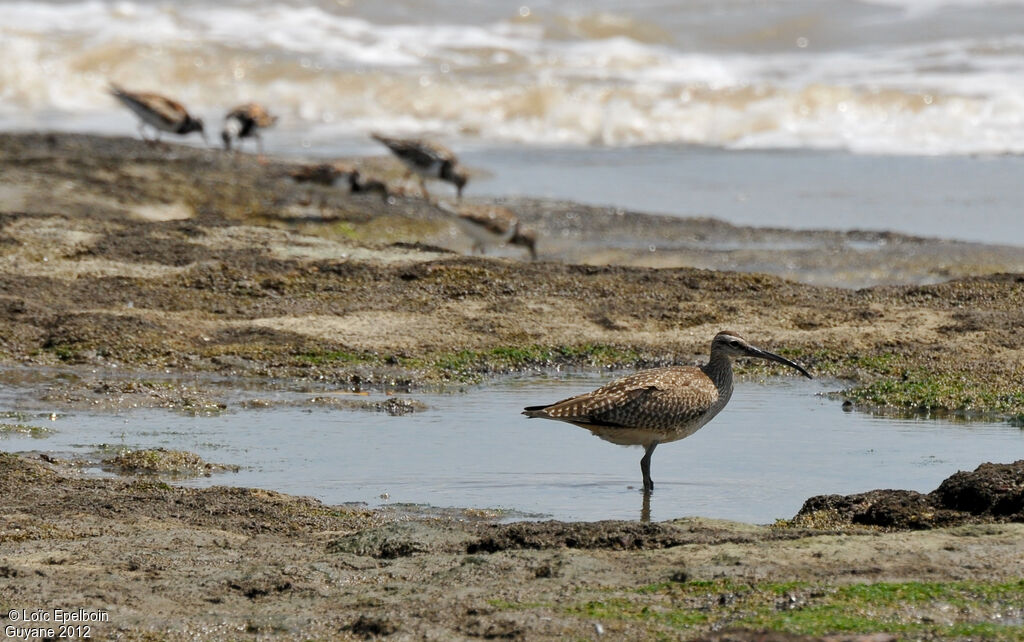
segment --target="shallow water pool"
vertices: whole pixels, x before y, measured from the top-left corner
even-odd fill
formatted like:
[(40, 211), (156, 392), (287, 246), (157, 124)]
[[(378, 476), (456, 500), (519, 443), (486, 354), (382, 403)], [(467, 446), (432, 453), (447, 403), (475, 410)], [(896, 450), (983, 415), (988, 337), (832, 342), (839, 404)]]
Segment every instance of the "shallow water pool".
[[(213, 417), (192, 417), (166, 411), (147, 410), (107, 414), (75, 413), (50, 421), (32, 421), (56, 431), (46, 439), (12, 436), (0, 441), (0, 449), (85, 454), (100, 444), (132, 448), (162, 447), (195, 451), (208, 461), (242, 466), (241, 471), (181, 482), (191, 486), (222, 484), (259, 487), (315, 497), (329, 504), (364, 502), (370, 505), (410, 503), (442, 507), (498, 508), (508, 510), (510, 518), (553, 518), (565, 520), (640, 519), (642, 508), (639, 462), (643, 450), (612, 445), (571, 424), (521, 417), (524, 405), (549, 402), (591, 389), (612, 377), (562, 375), (513, 379), (459, 393), (414, 395), (431, 408), (419, 413), (396, 417), (374, 412), (288, 406), (232, 411)], [(951, 473), (989, 461), (1007, 462), (1024, 457), (1024, 430), (1005, 424), (893, 419), (842, 411), (840, 404), (820, 394), (840, 387), (838, 383), (787, 379), (739, 383), (730, 404), (714, 421), (690, 438), (658, 447), (651, 464), (656, 487), (650, 503), (651, 520), (699, 516), (763, 523), (793, 516), (807, 497), (818, 494), (859, 492), (877, 488), (902, 488), (929, 492)]]

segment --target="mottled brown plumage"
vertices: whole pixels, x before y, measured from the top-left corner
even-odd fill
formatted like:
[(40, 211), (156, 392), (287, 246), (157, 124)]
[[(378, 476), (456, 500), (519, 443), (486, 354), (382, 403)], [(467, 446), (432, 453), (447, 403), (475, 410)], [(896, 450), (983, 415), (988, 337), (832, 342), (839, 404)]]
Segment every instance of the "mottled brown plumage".
[(165, 96), (156, 93), (127, 91), (118, 85), (111, 83), (109, 90), (112, 95), (137, 115), (140, 120), (139, 126), (140, 134), (144, 140), (150, 140), (145, 136), (144, 125), (150, 125), (156, 132), (155, 142), (159, 142), (160, 132), (164, 131), (184, 136), (196, 130), (206, 139), (202, 119), (192, 117), (182, 104)]
[(457, 198), (461, 198), (462, 191), (469, 178), (459, 167), (458, 159), (452, 151), (436, 142), (423, 139), (404, 139), (389, 137), (374, 132), (371, 137), (386, 146), (405, 166), (409, 173), (417, 173), (423, 197), (429, 199), (424, 179), (434, 179), (446, 181), (456, 186)]
[(483, 254), (487, 245), (509, 244), (524, 247), (530, 252), (531, 258), (536, 259), (536, 235), (531, 231), (523, 229), (517, 216), (507, 208), (497, 205), (460, 204), (457, 208), (440, 202), (439, 207), (453, 214), (456, 222), (462, 231), (473, 240), (473, 251)]
[(523, 412), (526, 416), (564, 421), (586, 428), (602, 439), (621, 445), (641, 445), (646, 449), (641, 464), (645, 492), (654, 490), (650, 474), (650, 457), (657, 444), (680, 440), (693, 434), (719, 413), (729, 400), (733, 392), (732, 359), (747, 356), (772, 360), (793, 367), (807, 377), (811, 376), (804, 368), (785, 358), (752, 346), (734, 332), (724, 331), (717, 334), (712, 341), (710, 359), (706, 365), (658, 368), (643, 371), (621, 378), (593, 391), (565, 399), (549, 405), (527, 407)]
[(226, 150), (231, 150), (233, 142), (237, 140), (239, 144), (243, 138), (254, 138), (257, 142), (259, 154), (263, 154), (262, 140), (260, 130), (274, 125), (278, 118), (272, 115), (261, 105), (257, 103), (246, 103), (230, 110), (225, 117), (221, 136)]
[(289, 172), (289, 176), (298, 183), (310, 183), (328, 186), (333, 186), (339, 177), (349, 175), (356, 170), (347, 164), (339, 163), (317, 163), (319, 164), (302, 165)]

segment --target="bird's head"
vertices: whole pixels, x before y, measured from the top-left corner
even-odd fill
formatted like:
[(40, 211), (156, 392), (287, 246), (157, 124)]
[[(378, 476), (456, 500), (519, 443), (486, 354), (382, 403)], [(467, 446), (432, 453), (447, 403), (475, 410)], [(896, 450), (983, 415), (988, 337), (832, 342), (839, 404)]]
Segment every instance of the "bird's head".
[(809, 372), (797, 363), (778, 355), (752, 345), (736, 333), (731, 331), (722, 331), (715, 336), (712, 342), (711, 352), (725, 355), (732, 359), (744, 357), (759, 358), (777, 362), (786, 365), (795, 369), (808, 378), (812, 378)]
[(447, 161), (441, 166), (440, 177), (444, 180), (449, 181), (455, 185), (457, 192), (457, 200), (461, 200), (462, 191), (468, 180), (468, 176), (455, 162)]
[(529, 250), (532, 260), (537, 260), (536, 243), (536, 234), (531, 230), (519, 229), (517, 221), (517, 231), (510, 241), (513, 244), (525, 247)]
[(204, 129), (204, 124), (201, 118), (197, 118), (189, 117), (188, 120), (178, 133), (187, 134), (196, 131), (200, 133), (206, 143), (210, 143)]

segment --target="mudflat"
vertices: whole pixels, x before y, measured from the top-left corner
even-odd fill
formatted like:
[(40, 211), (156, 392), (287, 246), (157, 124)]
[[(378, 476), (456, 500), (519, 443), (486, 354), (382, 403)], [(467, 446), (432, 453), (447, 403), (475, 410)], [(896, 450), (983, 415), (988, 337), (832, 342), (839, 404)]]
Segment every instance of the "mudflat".
[[(391, 198), (293, 182), (296, 162), (180, 147), (151, 147), (134, 140), (58, 134), (0, 135), (0, 353), (4, 378), (25, 406), (115, 409), (154, 405), (202, 412), (228, 404), (217, 386), (165, 383), (180, 373), (230, 374), (258, 385), (273, 378), (307, 379), (349, 389), (413, 389), (550, 366), (622, 368), (697, 361), (716, 331), (728, 328), (847, 383), (843, 395), (854, 407), (889, 412), (1020, 420), (1024, 415), (1024, 250), (876, 233), (800, 232), (737, 227), (706, 219), (679, 219), (538, 200), (503, 201), (540, 236), (537, 263), (506, 247), (495, 257), (466, 256), (468, 246), (445, 211), (399, 188), (398, 169), (385, 158), (347, 161), (393, 186)], [(970, 509), (902, 495), (819, 501), (791, 523), (765, 527), (692, 519), (652, 524), (622, 522), (502, 524), (479, 512), (421, 516), (322, 505), (312, 500), (247, 489), (184, 489), (152, 477), (97, 480), (58, 462), (8, 455), (0, 468), (2, 606), (22, 609), (103, 609), (110, 621), (96, 624), (95, 635), (133, 639), (237, 639), (269, 634), (291, 640), (345, 637), (581, 639), (722, 636), (733, 628), (812, 634), (895, 633), (909, 637), (1018, 639), (1022, 635), (1021, 528), (1019, 462), (978, 484), (999, 489), (1003, 508)], [(894, 506), (911, 512), (885, 522), (862, 515), (889, 515)], [(744, 366), (745, 374), (777, 372), (760, 364)]]

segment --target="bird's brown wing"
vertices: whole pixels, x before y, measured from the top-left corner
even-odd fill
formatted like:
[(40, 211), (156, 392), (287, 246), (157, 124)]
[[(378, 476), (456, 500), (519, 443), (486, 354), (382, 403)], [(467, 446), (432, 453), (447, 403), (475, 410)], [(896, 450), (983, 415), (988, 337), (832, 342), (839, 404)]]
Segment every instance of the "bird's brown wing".
[(337, 163), (320, 163), (322, 164), (305, 165), (289, 171), (289, 175), (297, 182), (301, 183), (305, 182), (309, 182), (326, 185), (332, 185), (342, 174), (351, 173), (353, 169), (345, 165)]
[(489, 232), (498, 236), (505, 235), (517, 220), (512, 212), (504, 208), (495, 206), (482, 208), (464, 206), (458, 212), (458, 216), (485, 229)]
[(277, 116), (272, 115), (261, 105), (257, 103), (247, 103), (234, 108), (226, 115), (225, 119), (234, 118), (252, 120), (257, 127), (265, 128), (272, 126), (277, 120)]
[(454, 163), (456, 158), (453, 153), (445, 147), (437, 143), (418, 139), (400, 139), (383, 136), (379, 134), (372, 134), (373, 138), (388, 147), (393, 153), (404, 161), (418, 167), (428, 168), (436, 163), (448, 161)]
[(169, 123), (175, 123), (180, 121), (188, 115), (187, 111), (181, 103), (156, 93), (144, 92), (132, 92), (121, 90), (116, 90), (114, 95), (126, 102), (131, 102), (155, 113)]
[(596, 390), (545, 406), (527, 408), (525, 414), (532, 417), (549, 418), (586, 426), (601, 426), (631, 428), (670, 428), (695, 419), (705, 413), (718, 399), (718, 391), (714, 384), (700, 369), (691, 367), (671, 367), (643, 371), (614, 381)]

